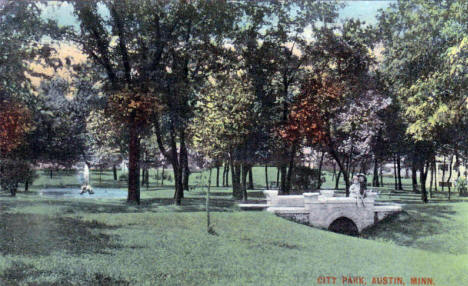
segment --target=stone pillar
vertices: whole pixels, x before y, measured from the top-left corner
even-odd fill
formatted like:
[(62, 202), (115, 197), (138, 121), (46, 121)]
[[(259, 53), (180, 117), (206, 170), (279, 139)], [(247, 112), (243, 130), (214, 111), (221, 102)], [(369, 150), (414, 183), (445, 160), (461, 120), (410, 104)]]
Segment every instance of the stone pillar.
[(333, 197), (334, 195), (334, 190), (321, 190), (320, 193), (322, 196), (327, 197)]
[(267, 201), (267, 205), (268, 207), (272, 207), (276, 205), (277, 205), (278, 195), (278, 191), (276, 190), (265, 190), (263, 192), (265, 196)]
[(317, 192), (313, 192), (315, 193), (305, 193), (303, 194), (304, 198), (304, 208), (309, 212), (315, 208), (315, 205), (319, 203), (318, 201), (319, 193)]

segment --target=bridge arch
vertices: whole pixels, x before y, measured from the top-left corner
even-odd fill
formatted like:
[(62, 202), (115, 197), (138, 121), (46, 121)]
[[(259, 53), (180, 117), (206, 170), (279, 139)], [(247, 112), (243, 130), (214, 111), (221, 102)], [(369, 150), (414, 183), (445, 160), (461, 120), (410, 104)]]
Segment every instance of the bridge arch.
[(333, 232), (349, 235), (355, 236), (359, 236), (359, 231), (358, 227), (353, 220), (345, 216), (340, 216), (332, 221), (329, 225), (327, 229)]

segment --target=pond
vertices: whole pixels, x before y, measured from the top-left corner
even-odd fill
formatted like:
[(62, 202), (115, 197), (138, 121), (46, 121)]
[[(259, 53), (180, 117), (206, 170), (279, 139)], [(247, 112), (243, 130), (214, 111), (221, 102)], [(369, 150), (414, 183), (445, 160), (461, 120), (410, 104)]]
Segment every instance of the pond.
[(59, 198), (82, 198), (91, 199), (114, 198), (127, 198), (127, 190), (123, 189), (111, 188), (93, 188), (94, 194), (90, 194), (86, 193), (80, 195), (81, 189), (77, 187), (73, 187), (71, 188), (49, 188), (40, 190), (39, 193), (42, 196), (52, 197)]

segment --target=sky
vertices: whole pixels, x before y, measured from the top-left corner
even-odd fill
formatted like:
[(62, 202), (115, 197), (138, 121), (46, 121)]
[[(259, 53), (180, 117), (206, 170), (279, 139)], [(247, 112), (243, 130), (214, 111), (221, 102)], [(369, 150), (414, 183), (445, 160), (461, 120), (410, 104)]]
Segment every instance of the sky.
[[(378, 10), (387, 8), (390, 4), (395, 2), (395, 0), (353, 1), (349, 0), (344, 2), (346, 6), (340, 10), (338, 22), (340, 22), (348, 18), (358, 18), (368, 24), (376, 24), (376, 17)], [(73, 8), (70, 4), (62, 2), (56, 2), (56, 5), (50, 5), (44, 6), (43, 13), (44, 18), (56, 20), (60, 26), (64, 26), (77, 25), (77, 20), (73, 14)], [(58, 49), (58, 55), (60, 58), (71, 57), (73, 63), (83, 62), (86, 58), (77, 47), (72, 46), (65, 44)], [(49, 74), (53, 74), (54, 71), (37, 65), (36, 69)], [(108, 14), (107, 8), (101, 7), (100, 6), (101, 14), (104, 15)], [(311, 33), (310, 28), (306, 28), (305, 33), (306, 38)], [(62, 77), (67, 77), (66, 72), (62, 71), (60, 73)], [(32, 80), (37, 84), (39, 84), (39, 78)], [(323, 2), (328, 0), (319, 0)]]
[(358, 18), (364, 21), (369, 24), (376, 24), (376, 16), (379, 9), (384, 9), (388, 7), (392, 3), (397, 2), (393, 0), (391, 1), (381, 1), (375, 0), (373, 1), (343, 1), (347, 5), (341, 9), (340, 14), (340, 20), (343, 20), (347, 18)]
[[(340, 14), (339, 20), (343, 20), (347, 18), (358, 18), (364, 21), (369, 24), (376, 24), (376, 16), (379, 9), (384, 9), (388, 7), (392, 2), (396, 2), (393, 0), (355, 1), (347, 0), (349, 1), (341, 1), (347, 5), (341, 9)], [(52, 19), (57, 20), (59, 24), (64, 26), (76, 24), (76, 20), (73, 15), (73, 10), (72, 5), (63, 2), (54, 6), (48, 5), (44, 11), (43, 14), (44, 17)]]

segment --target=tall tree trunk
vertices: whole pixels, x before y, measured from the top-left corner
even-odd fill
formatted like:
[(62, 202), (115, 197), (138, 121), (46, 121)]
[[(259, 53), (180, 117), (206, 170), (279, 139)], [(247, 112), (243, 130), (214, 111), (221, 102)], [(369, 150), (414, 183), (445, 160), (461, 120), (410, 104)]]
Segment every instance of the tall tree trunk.
[(183, 186), (183, 169), (178, 163), (174, 169), (174, 165), (173, 163), (174, 173), (174, 180), (175, 186), (174, 201), (175, 205), (181, 205), (181, 203), (183, 196), (184, 189)]
[(276, 186), (279, 187), (280, 172), (280, 167), (277, 167), (276, 180)]
[[(342, 164), (344, 169), (343, 175), (345, 183), (347, 196), (349, 196), (349, 189), (350, 183), (349, 185), (351, 167), (352, 163), (352, 159), (353, 147), (351, 147), (351, 150), (347, 158), (343, 160)], [(338, 156), (337, 157), (338, 159)], [(346, 183), (347, 182), (349, 183)]]
[(289, 154), (290, 155), (289, 160), (289, 165), (288, 167), (286, 180), (285, 187), (285, 193), (288, 194), (289, 194), (291, 190), (292, 180), (294, 169), (294, 160), (296, 155), (297, 147), (297, 143), (293, 143), (291, 147), (291, 150)]
[(17, 184), (14, 184), (9, 186), (11, 196), (14, 197), (16, 196), (17, 186)]
[(268, 167), (265, 163), (265, 186), (267, 191), (269, 188), (269, 186), (268, 179), (269, 181), (268, 176)]
[(379, 180), (378, 167), (378, 163), (377, 156), (374, 156), (373, 174), (372, 186), (375, 187), (379, 187)]
[(411, 169), (412, 177), (412, 182), (413, 192), (417, 193), (419, 192), (418, 189), (417, 175), (417, 171), (415, 159), (414, 157), (412, 160), (412, 167), (411, 165), (412, 171)]
[(225, 185), (227, 187), (229, 187), (229, 173), (230, 167), (229, 162), (226, 162), (225, 166), (226, 170), (226, 176), (225, 180), (226, 178)]
[(336, 176), (336, 166), (337, 165), (333, 164), (333, 171), (331, 180), (334, 180)]
[(25, 182), (25, 186), (24, 191), (27, 192), (28, 192), (29, 186), (29, 180), (28, 178)]
[[(185, 132), (181, 130), (181, 135), (179, 136), (184, 136), (183, 140), (181, 137), (180, 153), (180, 164), (181, 168), (183, 168), (182, 172), (183, 182), (182, 181), (183, 186), (183, 190), (189, 190), (189, 181), (190, 171), (188, 163), (188, 153), (185, 142)], [(181, 196), (184, 197), (184, 193), (182, 192)]]
[(335, 189), (338, 190), (339, 186), (339, 182), (341, 174), (342, 174), (341, 170), (339, 170), (335, 180)]
[(448, 185), (448, 200), (452, 199), (451, 198), (451, 188), (450, 183), (451, 185), (452, 169), (453, 159), (453, 155), (450, 155), (450, 161), (449, 172), (449, 176), (447, 181)]
[(250, 167), (248, 171), (248, 175), (249, 179), (248, 189), (252, 190), (254, 189), (253, 176), (252, 171), (253, 173), (253, 167)]
[[(218, 165), (216, 168), (216, 187), (219, 187), (219, 180), (220, 168)], [(211, 168), (210, 171), (211, 173)]]
[(435, 154), (433, 158), (434, 172), (434, 180), (435, 192), (438, 192), (438, 183), (437, 176), (438, 172), (437, 165), (437, 161), (435, 156)]
[(445, 177), (445, 171), (447, 166), (446, 165), (446, 157), (444, 154), (443, 159), (444, 157), (443, 161), (442, 178), (442, 192), (444, 192), (445, 182), (446, 184)]
[[(207, 223), (207, 232), (210, 234), (214, 234), (214, 232), (211, 225), (210, 216), (210, 211), (209, 207), (210, 199), (211, 178), (212, 172), (212, 168), (210, 168), (209, 171), (208, 183), (206, 195), (206, 205)], [(219, 182), (219, 167), (217, 167), (218, 169), (217, 177)]]
[(322, 178), (322, 168), (325, 152), (322, 152), (319, 163), (318, 174), (317, 190), (318, 189), (322, 188), (321, 187), (322, 181), (321, 176)]
[(248, 166), (245, 164), (241, 164), (241, 183), (242, 199), (244, 202), (247, 201), (247, 186), (248, 188), (247, 182), (247, 178), (250, 168), (250, 166)]
[(117, 175), (117, 171), (115, 163), (113, 166), (113, 175), (114, 181), (117, 181), (118, 180)]
[(379, 169), (380, 179), (380, 183), (381, 187), (382, 187), (386, 186), (384, 185), (383, 174), (383, 169), (384, 163), (382, 162)]
[[(329, 152), (332, 157), (333, 157), (335, 161), (338, 165), (343, 176), (345, 183), (345, 189), (346, 197), (349, 197), (349, 186), (350, 188), (349, 174), (347, 169), (343, 164), (340, 159), (333, 146), (329, 146)], [(347, 163), (350, 164), (350, 162)]]
[(397, 161), (396, 160), (397, 164), (397, 169), (398, 185), (398, 190), (403, 190), (402, 184), (401, 171), (401, 158), (399, 153), (397, 153), (397, 159), (396, 157)]
[(54, 178), (53, 177), (53, 171), (51, 167), (49, 171), (50, 173), (50, 179)]
[(431, 161), (430, 166), (431, 176), (430, 178), (429, 193), (431, 199), (433, 196), (432, 188), (433, 188), (434, 169), (434, 165), (432, 160)]
[(139, 174), (140, 141), (135, 121), (133, 123), (129, 130), (130, 134), (129, 151), (129, 161), (128, 184), (128, 193), (127, 202), (135, 202), (140, 205)]
[(427, 171), (429, 167), (429, 162), (426, 163), (426, 167), (424, 167), (424, 163), (425, 162), (421, 163), (420, 174), (421, 193), (421, 198), (424, 203), (427, 203), (428, 201), (426, 187), (426, 183)]
[(287, 166), (286, 165), (282, 163), (282, 164), (280, 167), (280, 184), (279, 188), (280, 190), (280, 194), (281, 194), (285, 195), (289, 193), (287, 190), (286, 185), (287, 170)]
[(398, 190), (398, 186), (397, 171), (396, 156), (394, 153), (393, 158), (393, 162), (394, 178), (394, 189), (397, 190)]
[(241, 169), (238, 163), (237, 162), (233, 162), (233, 159), (231, 159), (231, 164), (232, 182), (233, 198), (234, 198), (238, 200), (242, 199), (241, 177)]
[(179, 132), (179, 137), (180, 143), (179, 152), (177, 155), (177, 147), (175, 139), (175, 135), (171, 137), (172, 164), (174, 172), (174, 180), (175, 186), (174, 201), (176, 205), (181, 205), (181, 201), (184, 195), (184, 185), (183, 178), (184, 172), (183, 174), (184, 168), (184, 158), (183, 154), (185, 147), (185, 134), (182, 128)]
[(149, 168), (147, 168), (146, 170), (145, 179), (146, 187), (148, 190), (149, 186)]
[(222, 182), (222, 186), (225, 187), (226, 187), (226, 180), (225, 182), (226, 176), (226, 165), (225, 163), (223, 167)]
[(163, 164), (162, 168), (161, 179), (161, 186), (164, 186), (164, 181), (165, 171), (165, 167)]

